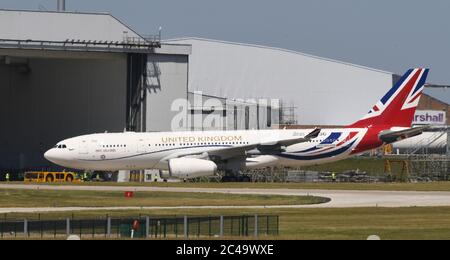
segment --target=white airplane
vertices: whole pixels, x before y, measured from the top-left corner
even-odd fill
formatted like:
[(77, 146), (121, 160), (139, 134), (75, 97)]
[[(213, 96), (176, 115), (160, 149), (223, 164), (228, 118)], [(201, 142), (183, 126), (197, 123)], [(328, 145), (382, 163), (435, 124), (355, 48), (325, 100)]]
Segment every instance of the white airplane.
[(185, 179), (214, 175), (217, 170), (224, 170), (231, 179), (238, 177), (241, 170), (268, 167), (296, 167), (321, 164), (345, 159), (379, 147), (386, 143), (391, 143), (421, 134), (425, 128), (411, 128), (412, 120), (426, 81), (429, 69), (410, 69), (362, 119), (344, 128), (338, 129), (278, 130), (222, 131), (201, 132), (109, 133), (86, 135), (64, 140), (45, 153), (45, 158), (58, 165), (69, 168), (92, 171), (140, 170), (149, 169), (169, 170), (169, 177)]

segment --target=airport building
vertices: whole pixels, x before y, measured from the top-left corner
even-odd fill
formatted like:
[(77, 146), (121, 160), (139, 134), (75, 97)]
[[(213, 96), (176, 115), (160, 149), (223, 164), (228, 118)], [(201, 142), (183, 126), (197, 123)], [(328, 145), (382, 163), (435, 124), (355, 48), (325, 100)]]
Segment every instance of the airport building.
[[(165, 118), (172, 116), (170, 109), (172, 100), (187, 97), (188, 62), (191, 47), (187, 45), (161, 44), (158, 36), (150, 37), (143, 37), (114, 17), (108, 14), (0, 10), (0, 116), (2, 124), (0, 131), (0, 169), (21, 169), (45, 167), (50, 164), (41, 156), (46, 150), (55, 145), (57, 141), (79, 135), (106, 131), (115, 132), (127, 130), (139, 131), (152, 130), (167, 130), (170, 126)], [(145, 122), (149, 122), (148, 128)]]
[[(84, 134), (103, 132), (140, 131), (265, 129), (287, 124), (301, 127), (323, 125), (346, 125), (358, 119), (399, 79), (397, 74), (287, 50), (252, 45), (191, 38), (161, 41), (161, 35), (143, 36), (110, 14), (65, 12), (0, 10), (0, 117), (2, 124), (0, 131), (0, 169), (44, 169), (52, 165), (42, 157), (45, 151), (63, 139)], [(423, 104), (422, 110), (433, 110), (436, 106)]]

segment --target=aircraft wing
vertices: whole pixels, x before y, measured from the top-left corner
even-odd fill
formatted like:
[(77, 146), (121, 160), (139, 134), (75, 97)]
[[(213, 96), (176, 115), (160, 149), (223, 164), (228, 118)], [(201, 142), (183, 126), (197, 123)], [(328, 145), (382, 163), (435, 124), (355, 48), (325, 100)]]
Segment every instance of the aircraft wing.
[(258, 149), (261, 155), (268, 154), (272, 154), (281, 151), (283, 147), (305, 142), (307, 142), (317, 137), (322, 129), (317, 128), (305, 136), (300, 138), (293, 138), (276, 140), (272, 142), (256, 143), (243, 146), (235, 147), (219, 147), (216, 149), (210, 149), (207, 151), (197, 152), (197, 153), (190, 151), (175, 153), (163, 159), (162, 161), (167, 161), (171, 159), (183, 157), (190, 157), (202, 159), (211, 158), (227, 159), (235, 157), (246, 157), (246, 152), (253, 150)]
[(304, 137), (298, 138), (294, 138), (281, 140), (277, 140), (273, 142), (265, 143), (258, 144), (258, 146), (288, 146), (296, 144), (310, 141), (312, 139), (317, 138), (321, 131), (321, 129), (317, 128)]
[(380, 140), (388, 144), (400, 141), (409, 138), (420, 135), (421, 134), (430, 127), (428, 126), (423, 126), (421, 127), (417, 127), (399, 131), (389, 131), (391, 130), (381, 132), (379, 135)]

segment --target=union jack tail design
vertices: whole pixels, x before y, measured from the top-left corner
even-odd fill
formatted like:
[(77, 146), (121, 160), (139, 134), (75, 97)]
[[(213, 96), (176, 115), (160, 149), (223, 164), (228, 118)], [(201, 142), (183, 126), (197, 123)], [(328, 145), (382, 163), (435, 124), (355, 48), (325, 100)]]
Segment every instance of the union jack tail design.
[(411, 128), (412, 121), (422, 93), (428, 75), (429, 69), (416, 68), (418, 69), (409, 69), (398, 82), (387, 92), (383, 98), (374, 105), (367, 115), (357, 122), (347, 127), (349, 128), (363, 128), (371, 126), (404, 127)]

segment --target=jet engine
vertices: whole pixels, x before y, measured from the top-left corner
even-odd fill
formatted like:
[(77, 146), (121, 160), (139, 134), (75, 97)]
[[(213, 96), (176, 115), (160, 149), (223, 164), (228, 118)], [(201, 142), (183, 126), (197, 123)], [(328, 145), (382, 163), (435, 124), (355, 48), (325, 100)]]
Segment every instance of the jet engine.
[(259, 168), (267, 167), (276, 166), (279, 160), (276, 156), (267, 155), (263, 155), (261, 156), (254, 157), (252, 158), (247, 158), (245, 163), (245, 167), (248, 169)]
[(215, 174), (217, 170), (217, 166), (214, 162), (207, 160), (192, 158), (177, 158), (169, 160), (169, 173), (170, 177), (184, 179), (189, 179), (208, 176), (211, 176)]

